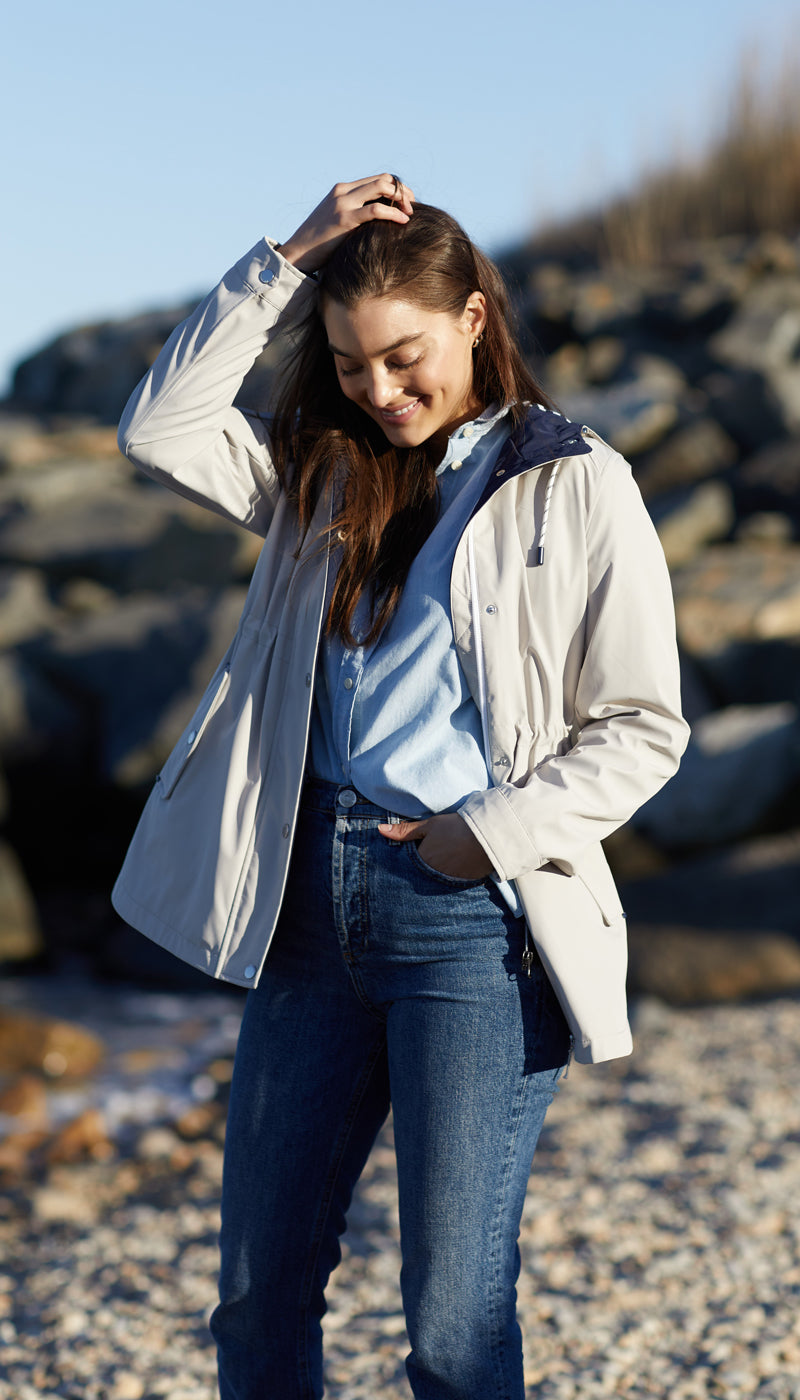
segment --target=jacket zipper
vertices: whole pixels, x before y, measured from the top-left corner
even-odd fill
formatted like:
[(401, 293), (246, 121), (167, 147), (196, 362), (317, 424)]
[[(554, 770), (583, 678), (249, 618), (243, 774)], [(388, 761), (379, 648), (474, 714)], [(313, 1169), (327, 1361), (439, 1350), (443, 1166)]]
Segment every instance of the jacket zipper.
[[(481, 628), (477, 570), (475, 559), (473, 522), (469, 523), (467, 541), (468, 567), (470, 586), (470, 604), (472, 616), (474, 651), (477, 671), (478, 687), (478, 695), (485, 754), (490, 785), (494, 785), (493, 768), (488, 728), (485, 662)], [(527, 921), (525, 920), (525, 940), (522, 958), (522, 969), (526, 976), (531, 976), (536, 957), (535, 948)]]

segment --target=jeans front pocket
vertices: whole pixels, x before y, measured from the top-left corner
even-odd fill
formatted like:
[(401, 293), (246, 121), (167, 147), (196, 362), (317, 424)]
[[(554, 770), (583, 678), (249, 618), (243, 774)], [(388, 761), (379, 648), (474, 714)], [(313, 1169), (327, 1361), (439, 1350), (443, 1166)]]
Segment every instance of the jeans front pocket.
[(436, 881), (452, 889), (467, 889), (485, 884), (486, 877), (464, 877), (452, 876), (440, 871), (426, 863), (419, 852), (419, 843), (410, 841), (405, 843), (405, 847), (415, 867), (427, 877)]

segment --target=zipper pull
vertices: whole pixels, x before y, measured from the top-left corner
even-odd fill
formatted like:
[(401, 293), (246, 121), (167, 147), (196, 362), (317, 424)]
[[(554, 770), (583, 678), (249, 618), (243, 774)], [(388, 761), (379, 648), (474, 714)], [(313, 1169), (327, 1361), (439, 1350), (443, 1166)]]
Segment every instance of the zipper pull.
[(522, 955), (522, 969), (525, 975), (529, 977), (531, 976), (534, 963), (534, 949), (526, 945)]

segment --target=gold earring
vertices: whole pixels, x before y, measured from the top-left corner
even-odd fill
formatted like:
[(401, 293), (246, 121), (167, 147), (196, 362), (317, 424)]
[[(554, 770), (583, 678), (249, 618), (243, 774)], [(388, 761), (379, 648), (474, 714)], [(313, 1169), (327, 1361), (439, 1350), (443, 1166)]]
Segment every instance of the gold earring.
[(475, 349), (479, 345), (483, 338), (483, 332), (481, 332), (474, 340), (472, 344), (472, 348)]

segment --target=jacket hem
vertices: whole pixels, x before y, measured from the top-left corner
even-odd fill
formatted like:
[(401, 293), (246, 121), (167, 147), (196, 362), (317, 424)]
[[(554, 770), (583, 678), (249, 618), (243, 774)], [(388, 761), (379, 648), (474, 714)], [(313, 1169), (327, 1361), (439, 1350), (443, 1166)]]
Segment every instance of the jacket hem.
[(228, 975), (212, 965), (212, 951), (185, 937), (142, 905), (117, 881), (111, 895), (112, 906), (124, 921), (140, 933), (197, 970), (203, 972), (213, 979), (251, 990), (254, 985), (253, 981)]

